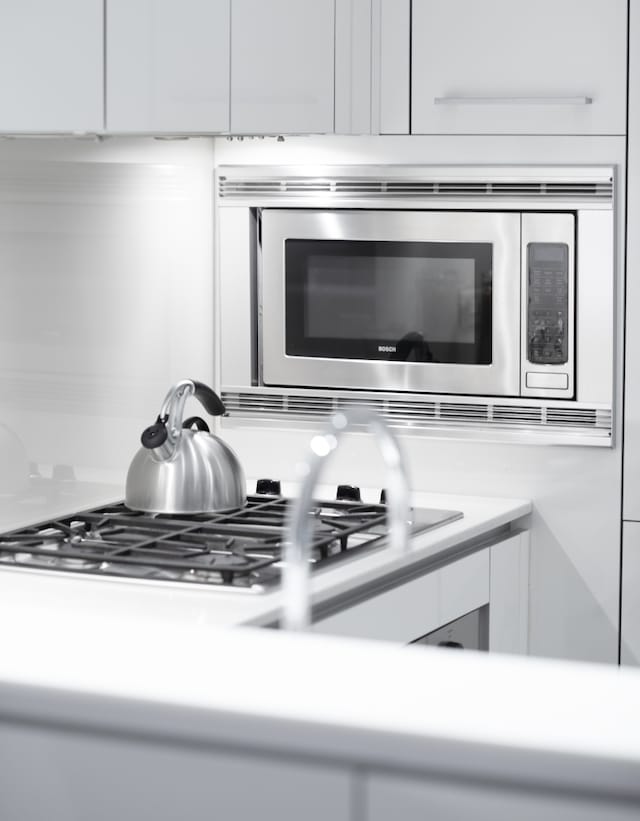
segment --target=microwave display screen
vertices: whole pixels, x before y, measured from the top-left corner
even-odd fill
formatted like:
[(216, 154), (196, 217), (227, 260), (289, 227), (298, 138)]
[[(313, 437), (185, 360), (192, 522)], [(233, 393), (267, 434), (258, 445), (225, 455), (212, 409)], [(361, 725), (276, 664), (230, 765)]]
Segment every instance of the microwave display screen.
[(488, 243), (309, 240), (297, 239), (285, 241), (286, 355), (293, 356), (433, 362), (456, 364), (492, 364), (492, 244)]

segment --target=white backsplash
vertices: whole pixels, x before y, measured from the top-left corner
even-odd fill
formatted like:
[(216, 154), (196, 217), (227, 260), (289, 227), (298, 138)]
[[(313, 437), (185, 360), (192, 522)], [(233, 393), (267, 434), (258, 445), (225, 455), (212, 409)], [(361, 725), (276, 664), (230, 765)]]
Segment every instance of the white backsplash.
[[(0, 524), (1, 528), (123, 496), (125, 471), (138, 446), (141, 429), (153, 421), (168, 388), (177, 379), (188, 377), (213, 382), (213, 338), (212, 141), (169, 142), (146, 140), (96, 141), (0, 141)], [(60, 480), (55, 491), (26, 500), (23, 493), (33, 472)]]

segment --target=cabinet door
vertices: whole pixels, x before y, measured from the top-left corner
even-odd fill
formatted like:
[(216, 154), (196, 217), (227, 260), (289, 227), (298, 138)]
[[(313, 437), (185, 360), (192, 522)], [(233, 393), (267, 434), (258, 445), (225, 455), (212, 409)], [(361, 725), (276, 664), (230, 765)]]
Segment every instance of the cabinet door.
[(621, 605), (621, 663), (640, 666), (640, 522), (624, 522), (623, 527)]
[(232, 0), (231, 79), (231, 132), (238, 134), (330, 133), (334, 131), (334, 28), (335, 0)]
[(410, 0), (377, 0), (373, 6), (373, 32), (375, 45), (372, 56), (372, 79), (373, 133), (388, 134), (408, 134), (410, 129), (410, 104), (411, 6)]
[(627, 199), (626, 264), (625, 379), (624, 402), (624, 448), (623, 519), (640, 521), (640, 323), (637, 319), (640, 313), (640, 232), (637, 228), (640, 224), (640, 6), (636, 3), (631, 9), (629, 24), (629, 79), (627, 181)]
[(102, 132), (103, 126), (103, 0), (0, 0), (0, 132), (28, 133), (33, 132)]
[(158, 821), (252, 821), (261, 818), (283, 821), (350, 821), (351, 779), (349, 771), (325, 764), (218, 747), (199, 740), (190, 745), (188, 741), (149, 736), (120, 735), (118, 730), (105, 734), (86, 725), (79, 733), (68, 727), (9, 724), (0, 720), (0, 817), (5, 821), (45, 821), (90, 819), (94, 821), (136, 821), (143, 818)]
[(546, 790), (541, 786), (535, 792), (531, 789), (519, 788), (517, 784), (479, 784), (451, 778), (415, 778), (396, 776), (373, 775), (368, 780), (366, 791), (366, 821), (388, 821), (395, 818), (404, 821), (459, 821), (466, 818), (475, 821), (496, 821), (504, 819), (516, 819), (520, 821), (538, 821), (545, 818), (560, 821), (630, 821), (637, 819), (639, 807), (636, 802), (617, 801), (606, 795), (601, 802), (568, 791), (564, 795), (555, 785)]
[(412, 133), (625, 134), (627, 0), (518, 0), (413, 0), (412, 35)]
[(490, 608), (489, 631), (489, 650), (494, 652), (526, 654), (528, 650), (529, 570), (529, 532), (527, 531), (512, 536), (492, 546), (490, 550)]
[(358, 638), (365, 638), (403, 643), (408, 643), (488, 603), (490, 596), (490, 571), (489, 550), (482, 550), (442, 568), (383, 592), (327, 618), (316, 622), (311, 626), (314, 632)]
[(230, 0), (135, 0), (106, 0), (106, 70), (107, 74), (106, 125), (108, 131), (118, 133), (211, 133), (227, 131), (229, 124), (229, 76)]

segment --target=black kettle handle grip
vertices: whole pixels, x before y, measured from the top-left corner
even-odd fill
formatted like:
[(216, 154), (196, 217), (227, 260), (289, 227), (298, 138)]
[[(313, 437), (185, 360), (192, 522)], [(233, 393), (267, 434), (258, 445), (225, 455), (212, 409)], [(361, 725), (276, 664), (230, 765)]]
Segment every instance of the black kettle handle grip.
[(202, 404), (209, 414), (213, 416), (224, 415), (226, 412), (225, 406), (220, 398), (210, 387), (203, 383), (191, 379), (195, 388), (195, 396)]
[(210, 432), (210, 429), (208, 425), (205, 420), (200, 417), (196, 416), (192, 416), (185, 420), (182, 425), (182, 429), (191, 429), (195, 426), (198, 431)]

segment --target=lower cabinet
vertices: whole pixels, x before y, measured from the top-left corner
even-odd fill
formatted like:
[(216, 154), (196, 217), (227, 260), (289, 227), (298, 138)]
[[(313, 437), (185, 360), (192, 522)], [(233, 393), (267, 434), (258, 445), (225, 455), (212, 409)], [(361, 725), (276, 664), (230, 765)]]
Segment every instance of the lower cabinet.
[(442, 568), (404, 582), (382, 592), (375, 593), (365, 600), (313, 624), (312, 631), (333, 635), (382, 640), (405, 644), (416, 640), (465, 614), (484, 606), (489, 602), (490, 563), (488, 550), (481, 550)]
[[(333, 635), (391, 641), (404, 644), (419, 641), (425, 644), (440, 643), (429, 639), (429, 635), (438, 631), (446, 642), (447, 626), (476, 611), (478, 615), (477, 642), (472, 642), (469, 648), (511, 653), (526, 653), (528, 649), (528, 635), (529, 533), (521, 532), (484, 545), (476, 551), (446, 565), (377, 592), (372, 592), (369, 597), (313, 624), (312, 631)], [(456, 639), (456, 630), (452, 629), (452, 639)]]
[(620, 660), (622, 664), (635, 665), (640, 666), (640, 522), (629, 522), (623, 522), (621, 605), (621, 643)]
[(564, 794), (556, 790), (545, 793), (544, 789), (533, 791), (512, 786), (508, 787), (464, 783), (457, 779), (452, 780), (423, 778), (417, 779), (400, 776), (374, 775), (367, 779), (365, 791), (366, 821), (467, 821), (539, 821), (546, 818), (556, 821), (632, 821), (638, 818), (639, 805), (611, 800), (596, 800), (570, 793)]
[(0, 818), (7, 821), (139, 821), (146, 818), (156, 821), (210, 821), (221, 818), (248, 821), (266, 817), (286, 821), (347, 821), (350, 817), (350, 775), (347, 769), (254, 754), (203, 749), (174, 742), (145, 741), (138, 738), (55, 728), (6, 725), (0, 722)]

